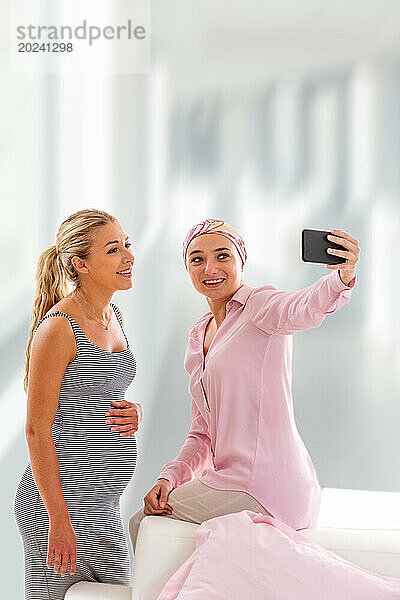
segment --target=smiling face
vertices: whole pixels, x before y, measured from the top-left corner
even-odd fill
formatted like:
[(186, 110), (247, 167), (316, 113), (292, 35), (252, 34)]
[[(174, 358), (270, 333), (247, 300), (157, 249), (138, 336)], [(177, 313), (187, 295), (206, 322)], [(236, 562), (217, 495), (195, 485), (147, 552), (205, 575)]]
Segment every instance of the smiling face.
[(242, 284), (243, 263), (235, 246), (225, 235), (215, 234), (203, 234), (193, 239), (189, 245), (187, 251), (186, 259), (188, 272), (194, 287), (201, 294), (212, 300), (229, 300)]
[(79, 274), (82, 284), (94, 284), (113, 291), (128, 289), (132, 287), (132, 268), (134, 261), (134, 255), (130, 248), (131, 244), (128, 236), (119, 223), (116, 221), (96, 229), (94, 239), (89, 257), (84, 261), (75, 256), (72, 261)]

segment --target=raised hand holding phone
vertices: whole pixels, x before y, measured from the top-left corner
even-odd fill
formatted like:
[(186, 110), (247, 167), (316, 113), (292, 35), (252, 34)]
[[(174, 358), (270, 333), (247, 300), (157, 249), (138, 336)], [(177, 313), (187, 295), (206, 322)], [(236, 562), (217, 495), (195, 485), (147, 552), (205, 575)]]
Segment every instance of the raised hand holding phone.
[(345, 285), (348, 285), (350, 281), (354, 278), (355, 273), (356, 263), (358, 262), (360, 249), (359, 250), (358, 240), (342, 230), (338, 230), (332, 229), (330, 233), (327, 237), (329, 241), (339, 244), (345, 248), (345, 250), (340, 250), (333, 248), (328, 248), (327, 252), (335, 256), (341, 257), (345, 259), (345, 262), (338, 265), (334, 265), (326, 264), (326, 267), (332, 269), (338, 269), (340, 278)]
[(308, 229), (302, 230), (302, 260), (305, 262), (312, 262), (325, 264), (327, 268), (339, 270), (339, 275), (343, 283), (347, 286), (354, 276), (356, 264), (359, 257), (359, 251), (358, 240), (342, 230), (333, 229), (329, 231)]

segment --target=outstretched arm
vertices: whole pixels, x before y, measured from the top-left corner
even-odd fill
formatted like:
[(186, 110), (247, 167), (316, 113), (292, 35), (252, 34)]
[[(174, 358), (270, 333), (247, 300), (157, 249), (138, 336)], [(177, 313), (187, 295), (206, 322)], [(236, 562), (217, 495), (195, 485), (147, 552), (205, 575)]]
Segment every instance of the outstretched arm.
[(343, 232), (339, 232), (343, 235), (329, 236), (330, 241), (339, 243), (349, 249), (345, 251), (332, 249), (332, 254), (346, 258), (346, 262), (338, 265), (326, 265), (330, 268), (335, 270), (335, 272), (320, 278), (313, 284), (301, 290), (295, 291), (279, 291), (269, 285), (258, 289), (250, 296), (248, 306), (250, 319), (254, 325), (266, 333), (291, 334), (297, 331), (317, 327), (322, 323), (326, 315), (340, 309), (350, 298), (352, 289), (356, 280), (354, 274), (359, 252), (358, 241)]

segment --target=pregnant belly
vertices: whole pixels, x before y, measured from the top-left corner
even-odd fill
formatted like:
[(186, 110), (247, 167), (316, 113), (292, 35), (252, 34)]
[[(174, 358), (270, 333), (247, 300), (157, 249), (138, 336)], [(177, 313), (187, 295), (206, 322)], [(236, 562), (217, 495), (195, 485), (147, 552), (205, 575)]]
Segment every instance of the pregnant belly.
[(63, 428), (56, 443), (56, 447), (60, 470), (61, 483), (64, 495), (88, 499), (92, 498), (96, 502), (109, 496), (119, 497), (127, 486), (135, 470), (137, 459), (137, 446), (135, 436), (121, 437), (118, 432), (110, 432), (110, 426), (102, 422), (92, 421), (78, 428)]

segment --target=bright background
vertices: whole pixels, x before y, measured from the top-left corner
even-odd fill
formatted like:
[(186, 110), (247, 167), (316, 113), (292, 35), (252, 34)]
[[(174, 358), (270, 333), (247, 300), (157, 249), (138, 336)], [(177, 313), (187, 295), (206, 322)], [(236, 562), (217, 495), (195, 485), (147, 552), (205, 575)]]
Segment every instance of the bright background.
[[(126, 398), (144, 405), (144, 423), (138, 435), (139, 455), (137, 471), (123, 497), (123, 517), (125, 524), (155, 480), (162, 465), (175, 456), (189, 428), (190, 403), (183, 363), (188, 328), (209, 307), (191, 288), (180, 257), (181, 241), (190, 225), (206, 217), (222, 218), (239, 228), (247, 242), (249, 258), (245, 281), (251, 285), (272, 284), (281, 289), (301, 289), (330, 272), (324, 266), (304, 264), (299, 257), (300, 232), (303, 227), (344, 229), (359, 240), (361, 249), (357, 283), (350, 303), (316, 329), (294, 335), (293, 394), (298, 427), (316, 467), (322, 486), (400, 491), (399, 395), (400, 391), (399, 243), (400, 225), (400, 5), (397, 0), (305, 0), (231, 1), (227, 3), (160, 0), (152, 3), (152, 67), (150, 75), (68, 76), (9, 75), (2, 52), (1, 121), (2, 150), (0, 156), (3, 231), (0, 240), (1, 291), (0, 462), (2, 493), (0, 508), (3, 542), (0, 548), (2, 590), (6, 598), (23, 598), (23, 551), (12, 511), (14, 493), (27, 461), (24, 427), (26, 401), (22, 388), (22, 366), (32, 300), (34, 271), (39, 253), (53, 242), (60, 221), (79, 208), (99, 207), (116, 215), (133, 240), (136, 257), (133, 290), (114, 297), (126, 314), (128, 334), (138, 360), (138, 374)], [(2, 23), (3, 51), (7, 23)]]

